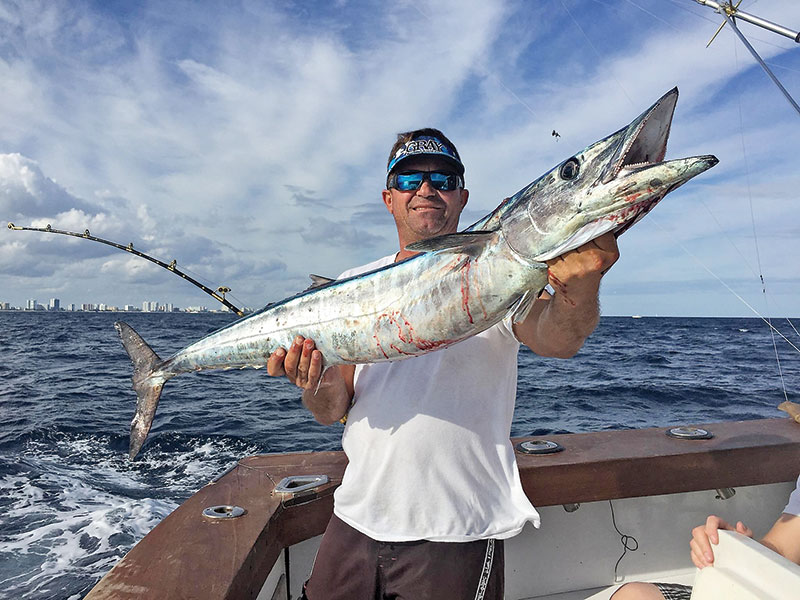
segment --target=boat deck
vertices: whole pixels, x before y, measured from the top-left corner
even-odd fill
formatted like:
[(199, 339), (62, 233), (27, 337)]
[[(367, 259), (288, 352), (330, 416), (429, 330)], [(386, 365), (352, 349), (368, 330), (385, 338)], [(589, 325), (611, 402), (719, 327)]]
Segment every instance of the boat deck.
[[(565, 449), (554, 454), (532, 455), (517, 453), (521, 478), (528, 497), (542, 511), (542, 529), (529, 528), (506, 544), (507, 599), (588, 597), (590, 590), (614, 584), (614, 566), (623, 549), (609, 515), (612, 500), (619, 531), (636, 536), (641, 550), (629, 553), (621, 563), (625, 580), (644, 577), (653, 572), (652, 560), (665, 575), (688, 570), (688, 530), (706, 516), (715, 489), (736, 488), (738, 493), (727, 504), (739, 514), (764, 515), (767, 527), (782, 508), (800, 465), (800, 425), (787, 418), (696, 425), (714, 433), (711, 439), (685, 440), (668, 437), (664, 428), (547, 436)], [(290, 564), (301, 564), (302, 547), (313, 548), (313, 538), (322, 533), (332, 512), (332, 494), (342, 477), (347, 459), (341, 451), (248, 456), (228, 472), (196, 493), (137, 544), (85, 598), (89, 600), (136, 598), (272, 598), (272, 594), (259, 596), (270, 573), (282, 574), (294, 598), (304, 576)], [(330, 482), (306, 494), (274, 494), (275, 485), (285, 476), (327, 474)], [(246, 510), (242, 517), (226, 519), (204, 518), (204, 508), (234, 504)], [(669, 514), (671, 534), (663, 536), (664, 515)], [(562, 574), (557, 585), (549, 584), (554, 567)], [(534, 438), (513, 439), (515, 445)], [(758, 532), (763, 523), (751, 525)]]

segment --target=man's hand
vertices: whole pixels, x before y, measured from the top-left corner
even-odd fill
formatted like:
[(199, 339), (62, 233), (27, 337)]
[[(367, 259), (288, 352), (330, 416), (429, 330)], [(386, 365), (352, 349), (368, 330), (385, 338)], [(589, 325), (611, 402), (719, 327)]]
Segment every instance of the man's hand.
[(700, 569), (713, 565), (714, 559), (712, 544), (717, 545), (719, 541), (718, 529), (735, 531), (748, 537), (753, 537), (753, 531), (741, 522), (737, 522), (735, 528), (717, 516), (712, 515), (707, 518), (706, 524), (695, 527), (692, 531), (692, 539), (690, 543), (691, 553), (691, 558), (696, 567)]
[(315, 347), (315, 342), (310, 339), (306, 339), (301, 336), (296, 336), (288, 351), (283, 348), (278, 349), (270, 355), (267, 365), (267, 373), (272, 376), (285, 376), (290, 382), (304, 390), (316, 390), (322, 375), (322, 354)]
[(547, 263), (549, 282), (555, 290), (555, 297), (544, 292), (535, 303), (525, 321), (514, 325), (514, 331), (518, 339), (540, 356), (568, 358), (574, 355), (582, 346), (585, 340), (595, 328), (599, 319), (598, 293), (601, 279), (619, 257), (616, 239), (612, 233), (608, 233)]
[(610, 232), (578, 248), (547, 262), (549, 268), (548, 273), (548, 282), (556, 292), (556, 300), (575, 306), (582, 302), (595, 300), (598, 292), (601, 278), (613, 265), (619, 259), (619, 252), (615, 235)]
[(354, 394), (354, 367), (350, 365), (337, 366), (329, 368), (323, 373), (323, 355), (316, 348), (313, 340), (297, 336), (288, 350), (280, 348), (271, 354), (267, 363), (268, 374), (272, 376), (284, 376), (295, 385), (303, 390), (303, 403), (312, 413), (315, 419), (322, 424), (328, 425), (337, 422), (347, 413)]

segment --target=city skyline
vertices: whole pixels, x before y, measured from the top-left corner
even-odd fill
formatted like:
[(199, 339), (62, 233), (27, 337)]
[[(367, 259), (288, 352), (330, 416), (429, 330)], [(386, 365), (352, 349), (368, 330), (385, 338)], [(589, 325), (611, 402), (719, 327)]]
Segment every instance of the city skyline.
[[(24, 307), (14, 305), (10, 302), (0, 300), (0, 310), (13, 311), (79, 312), (103, 312), (107, 311), (116, 312), (230, 312), (228, 308), (221, 305), (210, 308), (203, 305), (180, 307), (172, 303), (162, 303), (158, 301), (142, 301), (139, 305), (127, 304), (120, 306), (107, 303), (70, 303), (62, 305), (60, 298), (50, 298), (46, 304), (40, 304), (34, 297), (26, 300)], [(245, 307), (244, 312), (249, 312), (251, 309)]]

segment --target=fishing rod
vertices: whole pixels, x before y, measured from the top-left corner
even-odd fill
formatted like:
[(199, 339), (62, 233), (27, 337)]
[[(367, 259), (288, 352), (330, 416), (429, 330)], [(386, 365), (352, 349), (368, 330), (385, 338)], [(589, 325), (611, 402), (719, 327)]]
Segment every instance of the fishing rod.
[(732, 0), (721, 4), (713, 0), (694, 0), (699, 4), (710, 7), (725, 17), (725, 19), (707, 44), (707, 48), (726, 24), (730, 24), (735, 33), (795, 110), (800, 114), (800, 107), (741, 32), (734, 22), (737, 18), (763, 28), (767, 30), (784, 36), (793, 39), (796, 43), (800, 43), (800, 32), (794, 31), (775, 23), (739, 10), (738, 7), (742, 0), (739, 0), (735, 6)]
[(8, 229), (15, 231), (33, 231), (65, 235), (98, 242), (114, 247), (148, 260), (186, 280), (214, 298), (240, 317), (245, 313), (225, 298), (225, 294), (231, 291), (230, 287), (222, 286), (218, 287), (216, 291), (209, 288), (177, 268), (177, 261), (174, 259), (168, 264), (138, 250), (134, 249), (132, 242), (125, 246), (121, 244), (91, 235), (87, 228), (83, 233), (74, 232), (52, 228), (49, 223), (45, 228), (25, 226), (18, 226), (8, 222)]

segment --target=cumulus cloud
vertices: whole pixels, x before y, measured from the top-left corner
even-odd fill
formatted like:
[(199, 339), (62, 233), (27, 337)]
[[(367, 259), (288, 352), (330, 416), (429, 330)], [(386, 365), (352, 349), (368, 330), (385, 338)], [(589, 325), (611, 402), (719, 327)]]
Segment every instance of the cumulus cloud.
[[(69, 3), (28, 2), (0, 5), (0, 218), (84, 230), (134, 246), (241, 290), (249, 304), (304, 288), (306, 272), (336, 273), (397, 249), (391, 218), (380, 201), (386, 156), (397, 132), (424, 126), (442, 127), (461, 150), (471, 197), (461, 225), (471, 223), (558, 162), (623, 125), (675, 84), (681, 89), (668, 156), (717, 153), (722, 163), (670, 197), (653, 214), (674, 237), (639, 225), (624, 237), (623, 260), (613, 273), (631, 286), (646, 267), (640, 262), (641, 248), (660, 244), (663, 267), (674, 275), (675, 299), (698, 278), (672, 257), (675, 239), (709, 263), (733, 270), (726, 235), (745, 242), (755, 220), (759, 240), (794, 251), (786, 223), (797, 223), (786, 190), (797, 189), (796, 116), (728, 30), (707, 51), (704, 47), (719, 18), (704, 7), (651, 0), (624, 3), (594, 2), (413, 1), (393, 3), (354, 2), (302, 4), (248, 3), (233, 7), (179, 1), (140, 3), (126, 9), (81, 1)], [(139, 293), (171, 295), (176, 304), (198, 304), (192, 289), (183, 297), (179, 280), (113, 250), (81, 240), (0, 231), (0, 274), (14, 276), (15, 304), (34, 293), (47, 274), (48, 290), (67, 272), (81, 284), (64, 280), (65, 303), (91, 280), (121, 282), (109, 292), (116, 303), (137, 302)], [(741, 23), (742, 28), (792, 92), (800, 92), (800, 60), (791, 43)], [(800, 23), (800, 4), (782, 0), (756, 7), (770, 20)], [(775, 261), (776, 276), (788, 278), (789, 261)], [(749, 194), (756, 208), (750, 218)]]
[(36, 162), (17, 153), (0, 154), (0, 213), (12, 219), (47, 217), (76, 210), (89, 212), (98, 208), (71, 195), (60, 185), (43, 174), (40, 167)]

